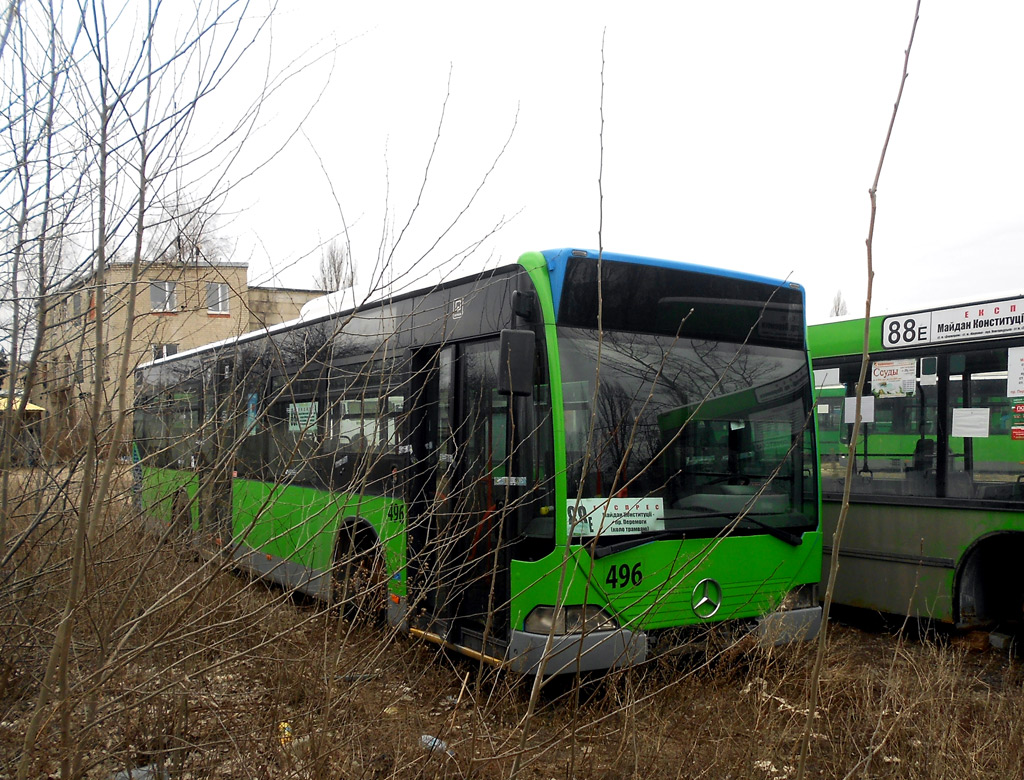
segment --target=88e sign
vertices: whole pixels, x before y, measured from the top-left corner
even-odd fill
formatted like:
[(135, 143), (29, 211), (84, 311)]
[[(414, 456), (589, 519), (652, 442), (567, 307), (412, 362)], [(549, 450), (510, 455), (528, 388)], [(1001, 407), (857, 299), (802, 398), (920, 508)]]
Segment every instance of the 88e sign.
[(882, 326), (882, 342), (884, 348), (893, 348), (918, 345), (930, 342), (930, 319), (927, 313), (915, 315), (904, 315), (884, 318)]

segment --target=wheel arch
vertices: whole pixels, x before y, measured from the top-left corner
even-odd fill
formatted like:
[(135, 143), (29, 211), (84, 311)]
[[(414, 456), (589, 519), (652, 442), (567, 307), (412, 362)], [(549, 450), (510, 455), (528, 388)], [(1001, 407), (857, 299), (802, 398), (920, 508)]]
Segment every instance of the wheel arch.
[[(378, 587), (382, 589), (377, 595), (381, 598), (385, 592), (388, 575), (387, 557), (377, 530), (369, 520), (360, 515), (347, 515), (340, 521), (334, 537), (330, 565), (330, 600), (332, 604), (349, 602), (350, 574), (359, 578), (355, 571), (370, 572), (367, 593)], [(384, 603), (382, 598), (377, 608), (383, 610)], [(363, 590), (359, 586), (355, 592)], [(371, 596), (370, 603), (375, 603)]]
[(968, 548), (957, 565), (954, 581), (954, 622), (961, 627), (977, 627), (1010, 621), (1021, 622), (1024, 603), (1024, 578), (1019, 573), (1019, 563), (1024, 557), (1024, 531), (998, 531), (979, 537)]
[(383, 545), (376, 527), (366, 518), (360, 515), (346, 515), (339, 522), (332, 541), (331, 565), (334, 566), (341, 562), (340, 556), (350, 549), (354, 552), (360, 552), (374, 550), (385, 560)]

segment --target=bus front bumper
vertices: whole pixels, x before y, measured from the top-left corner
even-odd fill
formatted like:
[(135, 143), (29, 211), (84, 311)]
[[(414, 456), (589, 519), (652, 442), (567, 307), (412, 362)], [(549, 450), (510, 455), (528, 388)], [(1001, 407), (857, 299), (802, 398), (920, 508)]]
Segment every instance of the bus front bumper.
[(512, 630), (505, 661), (511, 669), (522, 674), (542, 674), (546, 676), (623, 667), (641, 663), (647, 659), (647, 635), (643, 632), (636, 632), (624, 629), (606, 631), (595, 631), (584, 634), (553, 635), (551, 646), (545, 655), (545, 646), (548, 640), (548, 634), (537, 634), (519, 630)]
[(806, 641), (814, 639), (820, 630), (823, 610), (819, 604), (811, 607), (792, 609), (770, 613), (758, 618), (756, 630), (761, 644), (777, 646), (799, 641)]

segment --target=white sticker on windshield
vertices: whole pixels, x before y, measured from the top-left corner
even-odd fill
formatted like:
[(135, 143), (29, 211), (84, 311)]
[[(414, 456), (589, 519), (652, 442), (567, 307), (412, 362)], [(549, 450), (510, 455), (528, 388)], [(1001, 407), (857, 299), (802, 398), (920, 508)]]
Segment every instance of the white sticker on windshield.
[(568, 508), (568, 527), (570, 535), (583, 536), (625, 535), (664, 530), (664, 500), (660, 498), (583, 498), (576, 500), (571, 499)]

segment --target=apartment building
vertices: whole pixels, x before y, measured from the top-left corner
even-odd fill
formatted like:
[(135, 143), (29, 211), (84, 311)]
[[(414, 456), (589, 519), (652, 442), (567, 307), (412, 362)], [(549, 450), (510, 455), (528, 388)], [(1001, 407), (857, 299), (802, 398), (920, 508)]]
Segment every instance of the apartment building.
[[(129, 353), (129, 377), (126, 389), (129, 407), (134, 396), (133, 368), (141, 363), (296, 318), (303, 304), (324, 294), (320, 291), (247, 285), (247, 263), (201, 259), (187, 262), (170, 261), (147, 264), (136, 283), (132, 340), (126, 344), (131, 278), (131, 263), (110, 262), (101, 281), (95, 273), (55, 293), (47, 302), (49, 325), (43, 339), (41, 382), (34, 396), (47, 410), (44, 427), (45, 448), (64, 455), (80, 442), (84, 417), (94, 396), (97, 365), (101, 373), (101, 389), (106, 420), (117, 407), (117, 373), (123, 354)], [(97, 306), (102, 305), (103, 337), (98, 350), (96, 340)]]

